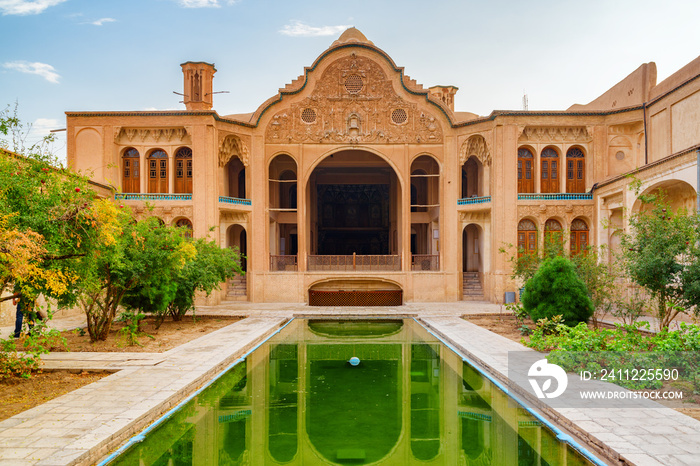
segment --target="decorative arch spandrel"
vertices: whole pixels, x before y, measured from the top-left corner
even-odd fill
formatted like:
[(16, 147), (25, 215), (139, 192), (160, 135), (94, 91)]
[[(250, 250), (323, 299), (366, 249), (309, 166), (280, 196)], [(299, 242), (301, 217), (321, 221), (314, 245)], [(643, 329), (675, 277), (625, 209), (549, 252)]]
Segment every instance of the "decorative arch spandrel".
[(221, 134), (219, 142), (219, 166), (224, 167), (232, 157), (236, 156), (240, 159), (244, 166), (248, 167), (249, 159), (249, 151), (247, 147), (240, 137), (232, 134), (222, 135)]
[(326, 143), (330, 144), (347, 143), (419, 143), (423, 144), (442, 143), (443, 135), (441, 125), (435, 115), (416, 104), (401, 97), (394, 88), (394, 84), (380, 65), (370, 58), (359, 56), (353, 52), (332, 62), (323, 72), (309, 96), (291, 104), (273, 115), (266, 129), (266, 142), (271, 143)]

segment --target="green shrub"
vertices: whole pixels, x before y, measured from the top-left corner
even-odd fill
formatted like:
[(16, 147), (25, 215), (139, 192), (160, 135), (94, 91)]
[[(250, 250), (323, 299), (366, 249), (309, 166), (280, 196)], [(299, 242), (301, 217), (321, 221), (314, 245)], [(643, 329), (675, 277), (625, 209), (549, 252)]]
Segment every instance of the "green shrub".
[(559, 256), (543, 261), (536, 274), (527, 283), (522, 298), (522, 303), (532, 320), (536, 322), (541, 319), (546, 318), (550, 319), (557, 315), (561, 315), (564, 323), (570, 326), (574, 326), (580, 322), (587, 322), (594, 312), (593, 305), (583, 281), (578, 277), (575, 267), (568, 259)]

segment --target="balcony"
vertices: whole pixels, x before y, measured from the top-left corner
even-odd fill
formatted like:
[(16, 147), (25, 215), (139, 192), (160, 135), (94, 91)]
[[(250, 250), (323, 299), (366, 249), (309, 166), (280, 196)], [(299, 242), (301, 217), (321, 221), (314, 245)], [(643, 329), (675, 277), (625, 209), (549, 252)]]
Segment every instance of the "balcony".
[(546, 194), (542, 193), (523, 193), (518, 195), (517, 200), (522, 200), (590, 200), (594, 199), (592, 193), (550, 193)]
[(314, 271), (401, 271), (401, 258), (397, 255), (308, 255), (308, 271)]
[(223, 196), (219, 196), (219, 203), (229, 204), (230, 205), (234, 205), (251, 206), (251, 200), (249, 199), (236, 198), (232, 197)]
[(439, 255), (412, 255), (411, 270), (414, 271), (439, 271)]
[(147, 194), (135, 193), (116, 193), (114, 199), (117, 200), (124, 200), (147, 201), (192, 201), (192, 194), (165, 194), (151, 193)]
[(297, 271), (298, 269), (297, 255), (270, 255), (270, 271)]
[(458, 199), (458, 206), (470, 205), (479, 204), (490, 203), (491, 201), (491, 196), (483, 196), (481, 197), (475, 197)]

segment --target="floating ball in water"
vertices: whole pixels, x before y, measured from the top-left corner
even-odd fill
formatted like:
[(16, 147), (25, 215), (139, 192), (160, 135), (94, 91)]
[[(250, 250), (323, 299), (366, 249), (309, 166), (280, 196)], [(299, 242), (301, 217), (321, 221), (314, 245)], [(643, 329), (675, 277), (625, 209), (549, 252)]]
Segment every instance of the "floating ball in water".
[(360, 361), (361, 360), (357, 357), (353, 357), (351, 358), (350, 358), (349, 362), (352, 366), (356, 366), (359, 365)]

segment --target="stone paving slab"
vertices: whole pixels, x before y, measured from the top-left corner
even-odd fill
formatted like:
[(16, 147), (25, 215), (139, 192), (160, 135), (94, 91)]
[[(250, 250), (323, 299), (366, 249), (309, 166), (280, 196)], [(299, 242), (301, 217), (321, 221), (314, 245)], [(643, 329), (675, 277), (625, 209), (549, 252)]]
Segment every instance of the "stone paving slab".
[[(176, 405), (205, 382), (280, 328), (287, 319), (274, 317), (252, 317), (237, 322), (168, 351), (157, 355), (163, 360), (155, 365), (127, 367), (105, 378), (0, 422), (0, 466), (7, 464), (28, 465), (57, 465), (92, 464)], [(101, 357), (118, 364), (125, 353), (115, 353), (109, 357), (100, 352), (79, 356), (75, 354), (64, 360), (77, 362), (84, 356), (84, 362), (99, 363)], [(142, 353), (134, 361), (147, 361), (147, 356)]]
[(616, 464), (632, 464), (640, 466), (700, 464), (700, 422), (669, 408), (664, 407), (652, 401), (645, 400), (646, 407), (635, 406), (626, 408), (629, 400), (619, 400), (619, 408), (564, 408), (552, 407), (547, 400), (541, 400), (530, 394), (530, 389), (513, 383), (508, 376), (508, 351), (534, 351), (504, 337), (498, 335), (458, 317), (435, 317), (421, 317), (418, 320), (464, 355), (484, 368), (493, 378), (523, 399), (531, 406), (544, 413), (555, 423), (590, 445)]
[(55, 352), (42, 355), (41, 356), (43, 370), (56, 370), (60, 369), (71, 370), (103, 370), (112, 371), (135, 366), (154, 366), (164, 361), (167, 357), (162, 353), (108, 352)]

